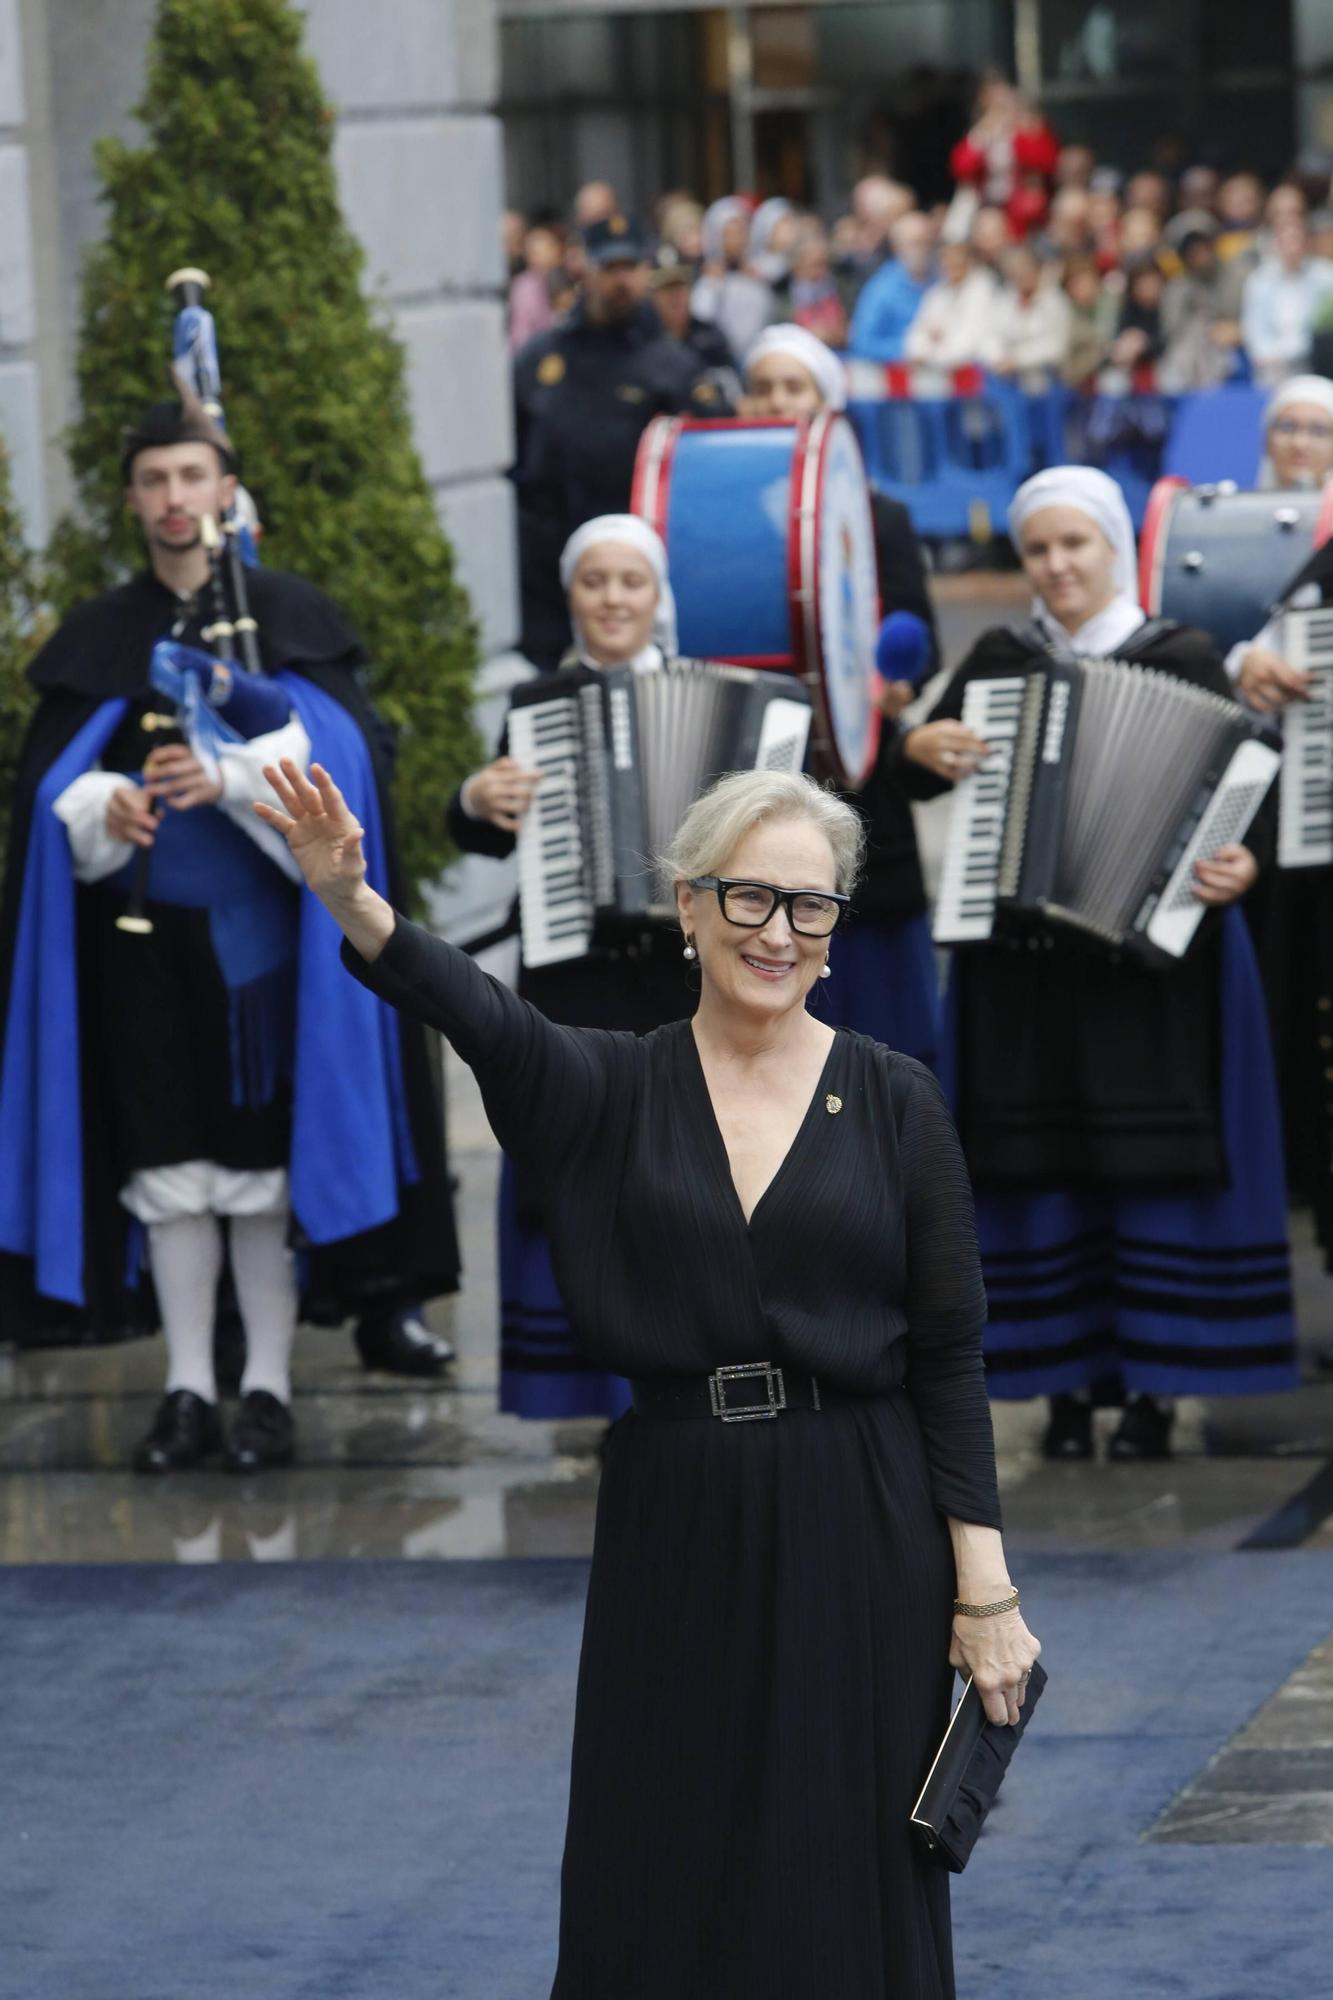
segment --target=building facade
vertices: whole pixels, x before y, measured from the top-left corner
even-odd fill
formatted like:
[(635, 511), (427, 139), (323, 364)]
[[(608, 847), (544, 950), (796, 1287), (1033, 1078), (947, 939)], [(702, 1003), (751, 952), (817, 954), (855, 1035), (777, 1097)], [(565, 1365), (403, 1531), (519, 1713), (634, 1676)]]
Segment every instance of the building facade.
[(1092, 144), (1100, 158), (1128, 171), (1156, 159), (1206, 159), (1275, 176), (1301, 151), (1333, 152), (1333, 9), (1328, 0), (1281, 0), (1265, 9), (1248, 0), (1214, 0), (1210, 6), (1173, 8), (1158, 0), (769, 0), (765, 5), (724, 7), (693, 0), (501, 0), (501, 111), (511, 202), (528, 211), (559, 203), (582, 179), (607, 178), (637, 207), (663, 189), (684, 184), (707, 199), (737, 189), (803, 201), (832, 216), (861, 172), (885, 167), (915, 186), (928, 203), (948, 195), (948, 148), (966, 127), (976, 72), (993, 64), (1014, 75), (1067, 139)]

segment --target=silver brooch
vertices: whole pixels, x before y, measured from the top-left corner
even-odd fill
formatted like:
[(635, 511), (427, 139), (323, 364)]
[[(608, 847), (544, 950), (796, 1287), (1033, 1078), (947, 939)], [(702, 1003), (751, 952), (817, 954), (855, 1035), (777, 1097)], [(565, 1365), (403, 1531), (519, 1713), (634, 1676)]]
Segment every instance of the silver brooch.
[(825, 1099), (826, 1109), (829, 1114), (834, 1115), (840, 1113), (843, 1107), (843, 1100), (837, 1094), (828, 1094)]

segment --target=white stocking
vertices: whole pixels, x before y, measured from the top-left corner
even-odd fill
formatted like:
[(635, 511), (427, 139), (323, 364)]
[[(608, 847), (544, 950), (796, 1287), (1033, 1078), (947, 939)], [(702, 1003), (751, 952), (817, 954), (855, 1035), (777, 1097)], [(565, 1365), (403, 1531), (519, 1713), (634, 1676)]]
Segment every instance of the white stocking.
[(286, 1241), (288, 1216), (283, 1214), (233, 1215), (229, 1223), (232, 1273), (246, 1335), (247, 1355), (241, 1394), (264, 1389), (286, 1404), (290, 1401), (290, 1355), (294, 1338), (298, 1303), (294, 1259)]
[(148, 1224), (147, 1233), (150, 1261), (167, 1346), (168, 1362), (167, 1393), (187, 1389), (212, 1404), (217, 1401), (213, 1348), (217, 1285), (222, 1261), (222, 1241), (219, 1223), (211, 1213), (178, 1216)]

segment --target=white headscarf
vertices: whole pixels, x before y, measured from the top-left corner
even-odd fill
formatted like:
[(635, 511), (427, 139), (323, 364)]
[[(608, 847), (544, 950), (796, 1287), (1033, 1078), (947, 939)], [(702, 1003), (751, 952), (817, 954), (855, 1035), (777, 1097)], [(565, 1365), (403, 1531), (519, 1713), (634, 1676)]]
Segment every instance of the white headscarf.
[(1062, 647), (1085, 653), (1110, 654), (1144, 623), (1144, 614), (1138, 602), (1136, 544), (1132, 521), (1120, 487), (1106, 474), (1093, 468), (1068, 465), (1048, 468), (1022, 483), (1007, 511), (1010, 538), (1018, 548), (1023, 525), (1039, 510), (1061, 505), (1081, 511), (1102, 532), (1114, 552), (1114, 599), (1075, 633), (1070, 635), (1052, 617), (1041, 598), (1034, 599), (1032, 615)]
[(1264, 410), (1265, 449), (1257, 477), (1257, 486), (1262, 489), (1274, 489), (1278, 478), (1267, 446), (1267, 432), (1275, 420), (1295, 404), (1315, 405), (1333, 420), (1333, 381), (1321, 375), (1303, 374), (1288, 378), (1275, 389)]
[(723, 231), (727, 223), (737, 217), (746, 224), (746, 244), (743, 256), (748, 250), (751, 215), (750, 205), (740, 196), (732, 195), (713, 201), (705, 212), (701, 229), (703, 254), (706, 262), (713, 263), (721, 260), (723, 253), (722, 243)]
[(805, 328), (795, 324), (784, 323), (766, 328), (753, 343), (745, 357), (746, 376), (757, 361), (770, 354), (783, 354), (796, 361), (811, 374), (820, 392), (825, 408), (843, 410), (847, 402), (846, 377), (843, 361), (824, 342)]
[(789, 256), (770, 250), (770, 240), (780, 220), (793, 212), (793, 204), (784, 197), (773, 197), (760, 204), (752, 217), (748, 242), (748, 257), (752, 267), (769, 284), (780, 283), (790, 269)]
[[(646, 559), (658, 583), (658, 597), (650, 640), (668, 660), (678, 652), (676, 605), (669, 578), (668, 558), (665, 546), (656, 531), (636, 515), (607, 514), (583, 523), (567, 541), (560, 558), (560, 581), (567, 595), (578, 564), (589, 548), (609, 542), (629, 546)], [(584, 649), (583, 636), (575, 625), (575, 638), (581, 653)]]

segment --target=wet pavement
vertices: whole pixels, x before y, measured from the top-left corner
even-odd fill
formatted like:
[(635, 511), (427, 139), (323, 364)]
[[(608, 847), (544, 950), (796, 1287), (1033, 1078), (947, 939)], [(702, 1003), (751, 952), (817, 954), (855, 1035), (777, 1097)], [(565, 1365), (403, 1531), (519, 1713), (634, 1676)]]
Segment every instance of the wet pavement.
[[(392, 1557), (432, 1561), (586, 1555), (591, 1549), (601, 1423), (529, 1424), (498, 1413), (493, 1215), (498, 1156), (470, 1076), (451, 1056), (448, 1071), (451, 1146), (465, 1264), (460, 1297), (433, 1305), (428, 1316), (458, 1346), (458, 1366), (443, 1383), (410, 1383), (363, 1371), (348, 1332), (302, 1328), (294, 1368), (299, 1464), (249, 1482), (217, 1470), (145, 1481), (126, 1470), (130, 1449), (149, 1424), (162, 1386), (163, 1352), (156, 1340), (112, 1349), (19, 1354), (0, 1346), (0, 1564), (279, 1562)], [(1019, 1576), (1024, 1552), (1236, 1551), (1333, 1548), (1333, 1376), (1318, 1369), (1319, 1352), (1333, 1345), (1333, 1291), (1300, 1216), (1292, 1219), (1306, 1386), (1285, 1396), (1182, 1403), (1173, 1459), (1153, 1465), (1046, 1465), (1039, 1456), (1042, 1405), (996, 1405), (996, 1434), (1009, 1549)], [(1174, 1804), (1150, 1837), (1164, 1841), (1333, 1841), (1333, 1641), (1315, 1651), (1285, 1687), (1255, 1689), (1255, 1720)], [(987, 613), (966, 590), (943, 607), (954, 656)], [(936, 807), (923, 820), (923, 845), (937, 859), (941, 821)], [(1101, 1439), (1116, 1421), (1110, 1412), (1097, 1417)]]
[[(346, 1331), (302, 1328), (293, 1370), (300, 1459), (297, 1467), (245, 1482), (219, 1469), (145, 1481), (125, 1469), (132, 1445), (148, 1426), (161, 1389), (163, 1353), (158, 1340), (105, 1349), (22, 1354), (0, 1349), (0, 1562), (69, 1562), (259, 1560), (401, 1556), (437, 1559), (585, 1554), (590, 1550), (601, 1423), (532, 1424), (498, 1413), (492, 1218), (498, 1156), (469, 1073), (450, 1062), (450, 1126), (466, 1272), (462, 1294), (432, 1306), (429, 1317), (459, 1348), (458, 1368), (440, 1385), (367, 1374)], [(1181, 1403), (1174, 1459), (1161, 1465), (1046, 1465), (1039, 1456), (1042, 1404), (996, 1404), (995, 1419), (1008, 1538), (1013, 1551), (1220, 1549), (1333, 1545), (1333, 1378), (1316, 1372), (1315, 1349), (1333, 1339), (1333, 1290), (1296, 1217), (1298, 1291), (1309, 1362), (1307, 1386), (1290, 1395)], [(1096, 1419), (1102, 1438), (1116, 1420), (1109, 1411)]]

